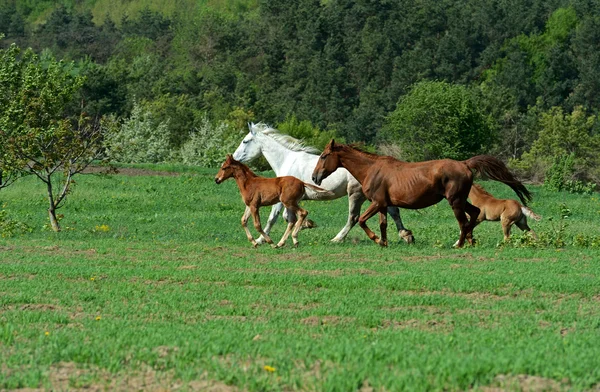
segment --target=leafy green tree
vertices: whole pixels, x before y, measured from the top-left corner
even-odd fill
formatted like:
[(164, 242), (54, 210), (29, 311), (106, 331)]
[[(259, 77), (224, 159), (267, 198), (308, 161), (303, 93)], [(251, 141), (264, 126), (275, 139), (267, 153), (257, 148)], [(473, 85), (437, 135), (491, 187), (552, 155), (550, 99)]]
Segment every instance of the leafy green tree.
[(408, 95), (400, 100), (396, 109), (388, 118), (383, 130), (383, 141), (390, 143), (398, 144), (402, 152), (402, 158), (407, 160), (416, 161), (445, 158), (449, 158), (461, 160), (486, 151), (492, 145), (493, 131), (489, 118), (479, 107), (475, 97), (467, 88), (461, 85), (453, 85), (445, 82), (425, 81), (416, 84)]
[(568, 173), (576, 178), (591, 179), (597, 180), (600, 176), (598, 151), (600, 150), (600, 136), (595, 131), (597, 120), (596, 116), (587, 114), (582, 107), (577, 107), (570, 113), (565, 113), (561, 107), (553, 107), (539, 116), (539, 132), (538, 137), (533, 143), (530, 150), (523, 154), (522, 158), (511, 162), (512, 166), (521, 170), (524, 174), (537, 179), (546, 175), (546, 171), (551, 167), (557, 158), (564, 157), (571, 157), (573, 171)]
[(5, 141), (2, 155), (12, 163), (23, 163), (25, 173), (34, 175), (45, 184), (47, 190), (49, 219), (53, 230), (61, 231), (56, 211), (63, 206), (67, 195), (71, 192), (74, 176), (82, 172), (95, 159), (99, 157), (102, 151), (102, 128), (99, 123), (81, 116), (73, 120), (65, 117), (65, 109), (82, 83), (81, 77), (73, 76), (73, 65), (47, 58), (41, 59), (30, 50), (22, 52), (13, 44), (9, 49), (1, 51), (2, 65), (0, 69), (0, 96), (2, 100), (0, 107), (0, 130)]
[[(0, 50), (0, 112), (2, 115), (0, 123), (0, 189), (9, 186), (23, 173), (23, 169), (25, 162), (11, 153), (10, 148), (9, 134), (7, 129), (6, 118), (7, 113), (5, 111), (9, 106), (13, 97), (11, 93), (18, 88), (18, 82), (14, 77), (15, 63), (20, 51), (16, 45), (12, 45), (5, 50)], [(0, 40), (2, 36), (0, 33)]]

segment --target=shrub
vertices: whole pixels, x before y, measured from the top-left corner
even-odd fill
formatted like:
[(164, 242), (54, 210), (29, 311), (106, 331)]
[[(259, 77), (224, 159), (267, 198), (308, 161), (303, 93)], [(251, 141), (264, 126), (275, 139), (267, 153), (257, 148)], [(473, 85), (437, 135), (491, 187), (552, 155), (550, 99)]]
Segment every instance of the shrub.
[(477, 98), (464, 86), (434, 81), (425, 81), (415, 84), (410, 93), (399, 101), (395, 110), (388, 118), (382, 132), (382, 142), (396, 144), (405, 156), (401, 158), (415, 161), (444, 158), (449, 158), (462, 160), (486, 151), (491, 145), (493, 133), (492, 122), (478, 106)]
[[(306, 120), (299, 121), (293, 114), (292, 116), (287, 118), (284, 122), (278, 124), (276, 128), (283, 133), (303, 141), (305, 145), (314, 147), (322, 151), (331, 139), (336, 137), (336, 133), (333, 131), (323, 131), (316, 127), (314, 127), (310, 121)], [(344, 142), (344, 140), (339, 137), (339, 142)]]
[(181, 159), (184, 164), (208, 167), (219, 167), (225, 159), (226, 154), (233, 153), (244, 136), (244, 132), (238, 130), (232, 126), (225, 122), (221, 122), (214, 126), (206, 117), (199, 126), (191, 133), (188, 141), (184, 143), (180, 151)]
[(600, 147), (600, 137), (593, 132), (596, 124), (596, 116), (587, 116), (582, 107), (577, 107), (569, 114), (564, 114), (561, 107), (554, 107), (540, 115), (539, 122), (540, 131), (529, 152), (524, 153), (520, 160), (512, 160), (510, 165), (522, 172), (521, 174), (530, 178), (538, 176), (543, 177), (545, 183), (552, 189), (558, 190), (563, 188), (568, 181), (598, 179), (598, 165), (600, 161), (597, 152)]
[(0, 210), (0, 237), (3, 238), (12, 237), (17, 234), (23, 234), (27, 233), (32, 232), (32, 228), (26, 224), (12, 219), (8, 216), (6, 210)]
[(151, 111), (145, 109), (136, 101), (130, 117), (124, 121), (116, 131), (111, 133), (105, 142), (107, 153), (112, 160), (125, 163), (156, 163), (163, 162), (169, 159), (169, 143), (168, 122), (164, 121), (157, 124)]

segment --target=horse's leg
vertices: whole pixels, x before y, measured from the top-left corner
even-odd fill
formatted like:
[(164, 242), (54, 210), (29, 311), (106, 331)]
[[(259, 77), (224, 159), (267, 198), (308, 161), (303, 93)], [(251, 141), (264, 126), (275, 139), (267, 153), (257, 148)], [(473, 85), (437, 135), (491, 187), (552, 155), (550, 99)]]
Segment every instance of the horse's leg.
[(376, 243), (385, 246), (376, 235), (372, 230), (370, 230), (366, 224), (367, 220), (369, 219), (382, 209), (377, 203), (373, 202), (367, 209), (359, 218), (359, 222), (360, 227), (364, 230), (368, 237)]
[(342, 229), (331, 241), (334, 242), (342, 242), (352, 228), (358, 221), (360, 214), (360, 210), (363, 203), (365, 202), (366, 198), (359, 187), (357, 190), (349, 190), (348, 194), (349, 210), (348, 218), (346, 225)]
[(289, 235), (292, 234), (292, 238), (296, 237), (294, 241), (294, 245), (296, 246), (297, 242), (297, 233), (301, 228), (303, 222), (306, 215), (297, 220), (297, 212), (300, 208), (298, 206), (286, 205), (286, 210), (289, 215), (289, 219), (287, 228), (279, 242), (278, 241), (277, 247), (283, 247), (285, 244)]
[(291, 221), (288, 221), (287, 227), (285, 231), (280, 240), (275, 247), (277, 248), (282, 247), (285, 245), (285, 241), (286, 243), (288, 237), (292, 231), (295, 224)]
[[(278, 204), (273, 205), (266, 225), (264, 229), (264, 231), (267, 235), (271, 232), (272, 227), (276, 222), (282, 209), (283, 209), (283, 204), (281, 203), (276, 203)], [(265, 241), (265, 239), (263, 235), (262, 235), (255, 241), (259, 244), (263, 244)]]
[(414, 237), (411, 231), (405, 228), (401, 219), (399, 208), (391, 206), (387, 208), (387, 212), (391, 216), (395, 223), (397, 228), (399, 237), (409, 244), (414, 242)]
[(504, 241), (508, 241), (510, 237), (510, 234), (511, 228), (514, 222), (502, 215), (501, 218), (501, 222), (504, 235)]
[(261, 225), (259, 212), (259, 208), (254, 206), (250, 207), (253, 218), (254, 226), (257, 231), (262, 235), (267, 243), (272, 244), (273, 244), (273, 242), (267, 233), (264, 232)]
[(460, 236), (458, 242), (454, 245), (459, 248), (464, 247), (464, 244), (468, 230), (469, 221), (465, 213), (466, 200), (459, 197), (447, 197), (449, 203), (451, 207), (458, 222), (460, 229)]
[(465, 205), (465, 209), (468, 219), (469, 217), (468, 226), (468, 231), (466, 235), (467, 240), (469, 244), (473, 245), (473, 230), (480, 222), (478, 218), (481, 210), (467, 201)]
[(380, 210), (380, 230), (381, 236), (380, 245), (383, 246), (387, 246), (387, 211), (385, 208), (382, 210)]
[(251, 242), (254, 247), (258, 246), (257, 242), (255, 241), (247, 226), (247, 222), (251, 214), (251, 212), (250, 207), (246, 206), (246, 208), (241, 220), (242, 227), (243, 227), (246, 233), (247, 237), (247, 239)]
[[(473, 239), (472, 238), (472, 229), (471, 231), (466, 237), (467, 241), (468, 241), (472, 244)], [(475, 222), (473, 229), (478, 225), (486, 219), (477, 219)], [(459, 242), (459, 240), (457, 240), (453, 246), (453, 247), (457, 247)], [(470, 217), (467, 213), (467, 218), (471, 218)]]
[(521, 215), (523, 216), (517, 221), (515, 223), (520, 229), (526, 232), (530, 232), (534, 239), (538, 241), (538, 238), (535, 232), (528, 226), (527, 219), (525, 215)]
[(298, 220), (292, 232), (293, 247), (297, 247), (299, 245), (298, 238), (298, 233), (301, 229), (302, 228), (302, 224), (305, 220), (306, 216), (308, 215), (308, 211), (298, 206), (297, 211)]

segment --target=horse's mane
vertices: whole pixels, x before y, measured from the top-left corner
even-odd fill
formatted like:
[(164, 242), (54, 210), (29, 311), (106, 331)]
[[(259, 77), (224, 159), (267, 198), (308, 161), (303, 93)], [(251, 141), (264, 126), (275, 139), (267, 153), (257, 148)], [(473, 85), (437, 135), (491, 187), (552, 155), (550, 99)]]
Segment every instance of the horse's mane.
[(495, 197), (494, 196), (484, 189), (481, 185), (474, 183), (472, 184), (472, 188), (474, 188), (480, 193), (491, 197)]
[(284, 147), (293, 151), (310, 153), (311, 154), (320, 154), (320, 151), (314, 147), (308, 146), (301, 141), (291, 136), (284, 134), (280, 133), (280, 131), (263, 123), (258, 123), (256, 124), (251, 124), (252, 130), (256, 132), (270, 137)]
[(249, 166), (241, 162), (234, 160), (231, 163), (231, 165), (240, 169), (247, 175), (251, 177), (257, 177), (257, 175), (251, 170)]
[(369, 156), (369, 157), (379, 159), (388, 158), (395, 159), (393, 158), (388, 156), (375, 154), (365, 150), (365, 148), (362, 144), (353, 143), (346, 146), (349, 147), (359, 152), (364, 155)]

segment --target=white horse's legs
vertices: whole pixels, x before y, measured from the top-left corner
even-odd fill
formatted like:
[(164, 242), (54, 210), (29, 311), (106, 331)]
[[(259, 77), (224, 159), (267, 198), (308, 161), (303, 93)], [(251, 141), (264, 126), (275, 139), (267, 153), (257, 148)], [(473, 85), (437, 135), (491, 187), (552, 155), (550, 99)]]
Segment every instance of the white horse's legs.
[(404, 227), (400, 214), (398, 207), (388, 207), (387, 210), (389, 214), (395, 222), (398, 232), (399, 237), (408, 243), (414, 243), (414, 238), (412, 232)]
[(348, 219), (346, 225), (342, 229), (330, 242), (341, 242), (344, 240), (348, 233), (357, 222), (360, 215), (360, 210), (363, 203), (365, 202), (366, 198), (362, 192), (363, 191), (358, 191), (350, 192), (350, 189), (348, 193), (349, 208), (349, 212)]
[[(283, 204), (280, 202), (273, 206), (266, 225), (264, 229), (264, 231), (267, 235), (269, 234), (272, 227), (276, 222), (280, 213), (283, 208)], [(261, 235), (256, 241), (258, 244), (262, 244), (266, 242), (265, 238)]]

